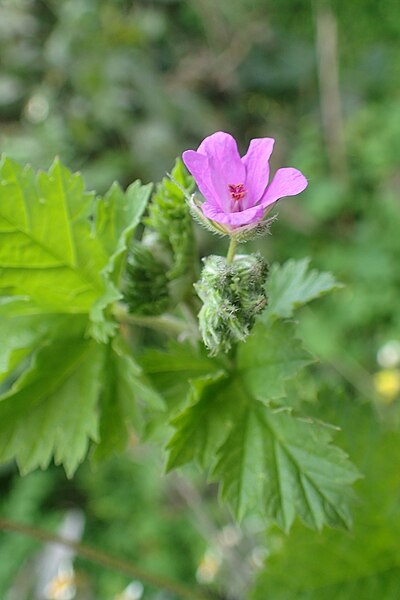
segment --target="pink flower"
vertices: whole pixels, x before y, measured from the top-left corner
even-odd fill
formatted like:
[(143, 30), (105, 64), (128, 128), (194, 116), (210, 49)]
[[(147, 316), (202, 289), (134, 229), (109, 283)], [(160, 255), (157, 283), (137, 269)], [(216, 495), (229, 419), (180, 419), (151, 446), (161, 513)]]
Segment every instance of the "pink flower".
[(259, 138), (251, 140), (247, 153), (240, 157), (235, 139), (229, 134), (222, 132), (216, 132), (202, 141), (197, 151), (190, 150), (183, 152), (183, 161), (195, 180), (206, 201), (199, 206), (207, 218), (223, 226), (227, 233), (255, 226), (262, 222), (267, 213), (280, 198), (300, 194), (307, 186), (307, 180), (299, 170), (292, 168), (279, 168), (269, 184), (269, 159), (273, 150), (274, 138)]

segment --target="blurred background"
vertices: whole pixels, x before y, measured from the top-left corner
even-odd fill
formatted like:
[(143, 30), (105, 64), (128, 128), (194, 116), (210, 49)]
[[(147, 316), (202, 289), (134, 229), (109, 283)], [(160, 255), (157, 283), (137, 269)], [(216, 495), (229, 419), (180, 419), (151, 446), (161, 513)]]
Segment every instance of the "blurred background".
[[(12, 464), (0, 470), (0, 507), (2, 516), (66, 532), (97, 547), (189, 584), (207, 583), (217, 599), (288, 600), (389, 600), (398, 598), (400, 575), (400, 309), (400, 4), (395, 0), (320, 0), (0, 0), (0, 150), (22, 162), (46, 169), (57, 154), (69, 167), (83, 171), (89, 187), (102, 194), (115, 178), (125, 185), (137, 178), (159, 181), (184, 149), (195, 148), (206, 135), (220, 129), (233, 133), (243, 153), (251, 137), (276, 137), (272, 167), (293, 166), (302, 170), (310, 182), (302, 196), (279, 203), (279, 221), (273, 225), (273, 235), (254, 244), (270, 262), (310, 256), (314, 267), (332, 271), (346, 287), (302, 312), (299, 327), (309, 349), (321, 360), (297, 394), (309, 413), (342, 427), (337, 439), (365, 475), (358, 485), (352, 534), (334, 531), (311, 532), (298, 524), (289, 537), (250, 518), (237, 530), (226, 512), (217, 507), (216, 494), (199, 475), (160, 477), (163, 461), (157, 448), (137, 447), (134, 439), (128, 453), (97, 468), (84, 464), (72, 482), (57, 467), (21, 478)], [(0, 597), (6, 600), (173, 600), (173, 596), (65, 553), (55, 559), (53, 551), (16, 534), (0, 533)], [(198, 231), (201, 253), (227, 250), (210, 235)]]

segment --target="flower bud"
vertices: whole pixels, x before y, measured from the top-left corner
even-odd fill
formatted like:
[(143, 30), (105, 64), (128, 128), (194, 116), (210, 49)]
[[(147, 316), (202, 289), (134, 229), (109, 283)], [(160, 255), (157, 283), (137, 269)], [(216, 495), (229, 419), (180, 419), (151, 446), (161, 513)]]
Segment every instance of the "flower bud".
[(228, 352), (235, 343), (245, 340), (254, 324), (256, 315), (264, 309), (267, 303), (265, 284), (268, 272), (268, 265), (258, 253), (254, 255), (237, 255), (230, 265), (224, 257), (212, 255), (204, 259), (204, 265), (200, 281), (194, 286), (203, 303), (199, 316), (200, 329), (205, 345), (210, 351), (210, 355), (216, 355), (220, 352)]
[(195, 249), (193, 229), (190, 215), (186, 205), (185, 194), (189, 193), (193, 186), (193, 180), (186, 172), (181, 160), (177, 160), (171, 175), (172, 179), (166, 178), (158, 185), (150, 203), (148, 216), (143, 220), (145, 227), (141, 242), (133, 241), (129, 249), (122, 285), (123, 297), (130, 313), (148, 316), (161, 314), (175, 307), (191, 288), (194, 278)]
[(157, 256), (153, 248), (142, 242), (133, 241), (130, 245), (125, 269), (122, 281), (122, 289), (123, 299), (127, 306), (130, 313), (141, 315), (159, 315), (166, 311), (170, 303), (167, 272), (166, 265)]
[(166, 251), (171, 254), (171, 263), (167, 277), (171, 280), (184, 276), (191, 276), (196, 253), (192, 223), (185, 199), (185, 195), (189, 194), (193, 187), (193, 180), (187, 173), (182, 163), (178, 158), (171, 174), (171, 178), (164, 178), (157, 188), (149, 207), (149, 216), (143, 220), (147, 229), (156, 233), (159, 239), (165, 246)]

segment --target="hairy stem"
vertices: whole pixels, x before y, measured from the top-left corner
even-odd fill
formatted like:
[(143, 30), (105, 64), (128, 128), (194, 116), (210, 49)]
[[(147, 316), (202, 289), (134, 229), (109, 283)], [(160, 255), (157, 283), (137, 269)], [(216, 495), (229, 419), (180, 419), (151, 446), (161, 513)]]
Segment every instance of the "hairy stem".
[(171, 315), (149, 316), (134, 315), (127, 312), (124, 307), (120, 305), (116, 305), (113, 310), (114, 315), (120, 323), (122, 323), (149, 328), (169, 334), (174, 335), (178, 335), (187, 331), (188, 327), (184, 321)]
[(230, 243), (227, 255), (227, 262), (228, 264), (232, 264), (235, 254), (237, 246), (237, 241), (235, 237), (231, 237)]
[(166, 590), (176, 595), (183, 600), (210, 600), (210, 596), (202, 592), (168, 578), (154, 574), (128, 561), (117, 558), (88, 546), (68, 539), (40, 528), (5, 519), (0, 519), (0, 530), (11, 531), (19, 533), (30, 537), (42, 542), (58, 544), (70, 548), (78, 555), (100, 565), (126, 574), (131, 577), (136, 578), (157, 588)]

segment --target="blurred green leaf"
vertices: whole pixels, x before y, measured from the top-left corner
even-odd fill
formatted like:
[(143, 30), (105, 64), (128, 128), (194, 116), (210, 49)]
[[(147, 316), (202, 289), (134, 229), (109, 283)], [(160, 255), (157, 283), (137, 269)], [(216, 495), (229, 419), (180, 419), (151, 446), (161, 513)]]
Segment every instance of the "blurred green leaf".
[(18, 305), (17, 312), (23, 309), (27, 302), (15, 301), (0, 303), (0, 338), (3, 342), (0, 346), (0, 381), (7, 377), (24, 358), (33, 352), (34, 349), (45, 340), (52, 331), (61, 329), (60, 334), (66, 319), (59, 318), (59, 315), (44, 315), (20, 314), (14, 315), (15, 306)]
[[(16, 472), (9, 473), (11, 486), (7, 491), (3, 489), (0, 501), (0, 509), (2, 518), (10, 519), (19, 522), (32, 523), (46, 527), (58, 520), (58, 516), (55, 517), (54, 513), (49, 511), (43, 511), (43, 506), (54, 491), (55, 485), (54, 473), (50, 471), (44, 472), (39, 471), (26, 477), (19, 477)], [(10, 582), (15, 582), (22, 565), (27, 565), (33, 552), (38, 550), (38, 542), (31, 538), (2, 532), (0, 539), (0, 552), (2, 559), (0, 563), (0, 593), (5, 599), (10, 592)], [(2, 473), (2, 483), (4, 483), (4, 473)]]
[[(398, 579), (400, 567), (400, 554), (398, 541), (400, 533), (398, 492), (399, 432), (389, 432), (383, 423), (377, 424), (373, 409), (367, 404), (352, 402), (345, 396), (333, 401), (325, 413), (333, 412), (340, 417), (349, 450), (365, 474), (357, 487), (362, 500), (354, 506), (354, 526), (351, 536), (336, 530), (325, 530), (320, 534), (296, 526), (289, 539), (275, 538), (264, 568), (250, 597), (254, 600), (283, 600), (289, 597), (294, 600), (349, 600), (353, 598), (396, 600), (398, 593)], [(271, 541), (275, 534), (271, 531)]]

